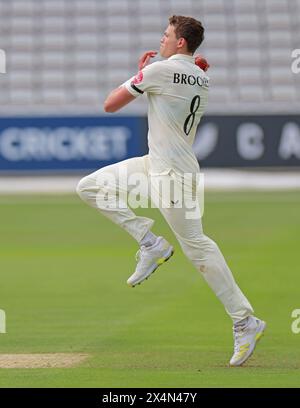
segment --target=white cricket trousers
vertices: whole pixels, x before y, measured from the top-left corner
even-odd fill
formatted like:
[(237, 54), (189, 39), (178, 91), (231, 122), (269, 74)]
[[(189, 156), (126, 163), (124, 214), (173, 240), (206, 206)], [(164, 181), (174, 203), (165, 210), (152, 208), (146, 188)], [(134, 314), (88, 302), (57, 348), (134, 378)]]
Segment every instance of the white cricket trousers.
[(146, 156), (129, 159), (103, 168), (81, 179), (77, 187), (77, 192), (82, 200), (98, 210), (115, 223), (121, 226), (134, 238), (139, 242), (151, 228), (154, 221), (146, 217), (136, 216), (128, 204), (128, 194), (133, 192), (132, 188), (128, 186), (127, 180), (134, 184), (134, 180), (146, 180), (143, 196), (149, 195), (150, 190), (152, 203), (159, 209), (174, 233), (184, 253), (191, 261), (203, 277), (224, 306), (226, 311), (235, 323), (253, 314), (253, 310), (249, 302), (238, 287), (226, 262), (216, 243), (205, 235), (204, 235), (200, 216), (195, 218), (187, 219), (185, 204), (179, 207), (162, 205), (161, 196), (161, 186), (170, 181), (180, 186), (182, 182), (181, 176), (173, 172), (163, 175), (152, 175), (149, 168), (149, 159), (147, 154)]

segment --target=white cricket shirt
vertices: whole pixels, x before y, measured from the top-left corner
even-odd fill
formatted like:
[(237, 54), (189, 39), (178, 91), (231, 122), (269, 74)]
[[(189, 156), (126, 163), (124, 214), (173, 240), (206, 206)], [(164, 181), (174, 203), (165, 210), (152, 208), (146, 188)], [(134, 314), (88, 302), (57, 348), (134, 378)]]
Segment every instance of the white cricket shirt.
[(164, 61), (155, 62), (147, 66), (134, 77), (127, 81), (124, 85), (132, 95), (139, 96), (146, 91), (148, 99), (148, 137), (150, 174), (167, 174), (171, 169), (179, 173), (194, 173), (200, 171), (198, 162), (192, 149), (197, 127), (207, 105), (209, 80), (204, 71), (195, 64), (194, 57), (177, 53)]

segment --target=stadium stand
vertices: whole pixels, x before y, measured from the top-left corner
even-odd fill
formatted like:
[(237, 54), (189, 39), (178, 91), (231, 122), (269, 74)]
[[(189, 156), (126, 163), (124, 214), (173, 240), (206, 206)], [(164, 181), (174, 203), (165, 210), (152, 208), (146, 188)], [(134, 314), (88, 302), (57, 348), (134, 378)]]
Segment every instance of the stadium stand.
[[(201, 20), (206, 28), (206, 38), (200, 51), (210, 62), (211, 91), (208, 113), (214, 114), (235, 113), (298, 113), (300, 106), (299, 77), (291, 72), (291, 52), (300, 45), (300, 0), (203, 0), (199, 1), (183, 0), (58, 0), (0, 0), (0, 48), (6, 51), (7, 59), (7, 74), (1, 76), (0, 115), (24, 113), (32, 114), (53, 113), (90, 114), (103, 113), (101, 105), (107, 93), (135, 73), (139, 55), (146, 49), (158, 49), (160, 39), (170, 15), (175, 14), (191, 15)], [(146, 98), (141, 98), (144, 102), (127, 106), (123, 113), (145, 114), (146, 110)]]

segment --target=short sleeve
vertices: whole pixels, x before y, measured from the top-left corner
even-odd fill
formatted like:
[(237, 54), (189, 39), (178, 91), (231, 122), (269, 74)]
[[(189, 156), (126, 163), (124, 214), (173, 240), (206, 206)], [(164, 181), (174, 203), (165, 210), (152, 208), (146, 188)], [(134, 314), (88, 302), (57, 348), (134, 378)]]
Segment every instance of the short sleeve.
[(138, 72), (136, 76), (124, 83), (124, 85), (129, 92), (134, 96), (138, 96), (144, 93), (144, 92), (156, 94), (160, 94), (162, 92), (163, 84), (163, 69), (161, 62), (156, 62), (147, 66), (142, 70)]

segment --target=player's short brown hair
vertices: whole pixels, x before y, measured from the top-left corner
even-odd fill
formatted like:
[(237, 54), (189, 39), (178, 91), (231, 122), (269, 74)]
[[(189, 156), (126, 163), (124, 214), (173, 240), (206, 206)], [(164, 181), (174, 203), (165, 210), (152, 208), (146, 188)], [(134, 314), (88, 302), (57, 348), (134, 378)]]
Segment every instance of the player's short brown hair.
[(204, 28), (201, 23), (201, 22), (191, 17), (173, 15), (173, 16), (169, 17), (169, 24), (174, 26), (177, 39), (184, 38), (187, 42), (188, 52), (194, 53), (196, 49), (200, 46), (204, 39)]

